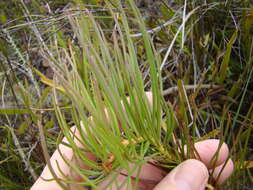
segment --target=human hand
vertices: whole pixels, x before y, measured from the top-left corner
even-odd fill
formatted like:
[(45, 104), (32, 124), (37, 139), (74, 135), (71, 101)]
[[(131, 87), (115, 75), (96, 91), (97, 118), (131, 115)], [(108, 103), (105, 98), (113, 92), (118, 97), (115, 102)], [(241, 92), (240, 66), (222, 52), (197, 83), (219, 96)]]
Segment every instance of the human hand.
[[(221, 184), (232, 174), (233, 170), (233, 163), (231, 159), (226, 162), (229, 152), (227, 145), (223, 144), (220, 149), (214, 166), (211, 161), (217, 150), (219, 146), (219, 140), (213, 139), (207, 140), (195, 143), (195, 147), (200, 157), (200, 161), (194, 159), (190, 159), (183, 162), (175, 168), (168, 174), (163, 170), (150, 163), (146, 163), (142, 168), (139, 178), (138, 190), (144, 189), (147, 190), (152, 190), (150, 189), (159, 190), (204, 190), (209, 178), (209, 170), (213, 170), (213, 176), (215, 179), (219, 176), (217, 180), (217, 183)], [(35, 183), (30, 190), (59, 190), (62, 188), (54, 181), (44, 181), (42, 178), (46, 179), (52, 178), (52, 175), (49, 170), (47, 166), (46, 166), (41, 176)], [(51, 158), (51, 164), (57, 175), (57, 176), (61, 178), (61, 175), (56, 164), (56, 160), (61, 167), (61, 171), (67, 176), (71, 175), (72, 172), (67, 164), (63, 160), (58, 151), (56, 151)], [(68, 159), (71, 159), (73, 155), (72, 149), (64, 145), (60, 145), (59, 149), (64, 156)], [(127, 173), (122, 172), (117, 179), (118, 184), (123, 183), (126, 177)], [(98, 185), (103, 190), (110, 179), (106, 179), (105, 181)], [(86, 153), (89, 158), (94, 160), (95, 158), (92, 154)], [(127, 189), (127, 187), (123, 185), (122, 189)], [(223, 167), (222, 173), (219, 175), (219, 174)], [(117, 190), (117, 187), (113, 187), (113, 189)], [(78, 176), (75, 180), (79, 181)], [(83, 168), (87, 169), (87, 167), (83, 166)]]
[[(233, 173), (233, 163), (231, 159), (228, 159), (229, 153), (228, 146), (224, 143), (219, 147), (220, 141), (215, 139), (210, 139), (195, 143), (195, 148), (199, 156), (199, 160), (194, 159), (190, 159), (183, 162), (171, 171), (169, 174), (160, 168), (149, 162), (142, 167), (139, 178), (138, 189), (153, 190), (204, 190), (209, 178), (209, 170), (214, 172), (211, 172), (213, 178), (216, 179), (218, 184), (222, 183)], [(73, 172), (68, 165), (62, 158), (61, 153), (68, 160), (72, 160), (74, 154), (72, 149), (60, 143), (59, 148), (52, 156), (50, 162), (55, 173), (60, 178), (65, 178), (62, 176), (74, 176)], [(59, 190), (62, 188), (54, 181), (46, 181), (42, 179), (52, 179), (53, 177), (47, 165), (43, 171), (40, 178), (35, 182), (31, 189), (32, 190)], [(81, 143), (76, 139), (80, 139), (80, 135), (75, 126), (71, 128), (75, 136), (74, 140), (78, 147), (82, 147)], [(126, 179), (127, 173), (122, 171), (117, 180), (118, 184), (122, 183)], [(98, 185), (101, 189), (105, 189), (106, 184), (110, 181), (110, 177)], [(85, 154), (89, 159), (94, 160), (96, 159), (94, 155), (88, 152)], [(145, 93), (152, 106), (152, 94), (149, 92)], [(219, 148), (219, 150), (215, 162), (211, 161)], [(90, 169), (81, 163), (78, 163), (81, 168)], [(77, 182), (81, 180), (81, 179), (78, 175), (74, 177)], [(62, 142), (69, 143), (65, 137)], [(57, 165), (61, 166), (61, 170), (60, 172)], [(120, 189), (127, 189), (126, 185)], [(111, 189), (116, 190), (116, 186)], [(74, 187), (73, 189), (78, 189)]]

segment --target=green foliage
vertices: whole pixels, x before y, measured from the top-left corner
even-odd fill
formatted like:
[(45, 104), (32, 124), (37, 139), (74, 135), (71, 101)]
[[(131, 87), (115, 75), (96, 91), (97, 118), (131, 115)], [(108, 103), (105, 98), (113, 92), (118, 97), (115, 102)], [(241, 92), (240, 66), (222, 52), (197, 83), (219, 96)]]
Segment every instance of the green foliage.
[(221, 85), (224, 81), (226, 77), (227, 73), (229, 69), (229, 65), (227, 64), (229, 64), (231, 55), (232, 47), (236, 39), (237, 39), (238, 31), (235, 31), (235, 32), (232, 36), (227, 45), (225, 54), (220, 67), (220, 73), (219, 82)]
[[(109, 175), (112, 175), (112, 184), (121, 169), (126, 169), (130, 174), (137, 170), (151, 158), (167, 170), (189, 157), (190, 153), (185, 157), (178, 143), (174, 143), (172, 136), (190, 151), (193, 143), (206, 138), (219, 138), (231, 147), (231, 156), (235, 164), (235, 172), (231, 179), (219, 189), (246, 189), (252, 180), (252, 175), (246, 163), (252, 160), (252, 103), (252, 80), (253, 40), (252, 35), (253, 19), (253, 11), (249, 0), (239, 1), (234, 0), (230, 1), (175, 1), (174, 5), (162, 0), (137, 8), (133, 0), (125, 1), (114, 0), (110, 1), (89, 0), (85, 1), (38, 1), (32, 0), (22, 6), (21, 1), (11, 0), (0, 4), (0, 23), (4, 23), (0, 29), (0, 89), (1, 93), (0, 118), (1, 131), (0, 138), (0, 189), (28, 189), (34, 180), (33, 171), (38, 175), (45, 164), (42, 151), (48, 148), (53, 151), (63, 135), (67, 138), (77, 157), (94, 170), (84, 170), (66, 160), (73, 170), (86, 180), (80, 185), (90, 185), (97, 189), (96, 185)], [(84, 150), (76, 145), (70, 127), (74, 124), (81, 133), (80, 141), (86, 150), (96, 155), (97, 161), (88, 160), (84, 155)], [(107, 166), (109, 155), (114, 155), (114, 160)], [(145, 91), (152, 91), (152, 98), (147, 98)], [(136, 168), (129, 168), (129, 162), (134, 163)], [(124, 181), (130, 185), (130, 176)], [(126, 140), (128, 145), (122, 144)], [(20, 146), (15, 141), (16, 137)]]

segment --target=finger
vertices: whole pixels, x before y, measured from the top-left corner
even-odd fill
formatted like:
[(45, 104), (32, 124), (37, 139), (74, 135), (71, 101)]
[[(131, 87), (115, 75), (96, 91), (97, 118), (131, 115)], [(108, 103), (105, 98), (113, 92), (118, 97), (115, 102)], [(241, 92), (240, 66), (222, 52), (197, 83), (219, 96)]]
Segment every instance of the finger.
[[(110, 188), (117, 190), (120, 189), (125, 190), (126, 189), (133, 189), (135, 184), (136, 184), (136, 179), (138, 181), (137, 188), (138, 189), (152, 190), (166, 175), (168, 173), (166, 172), (160, 168), (149, 162), (143, 165), (138, 175), (137, 170), (133, 172), (134, 173), (130, 176), (131, 182), (131, 187), (128, 187), (126, 182), (125, 181), (129, 175), (127, 171), (125, 170), (120, 171), (119, 177), (118, 175), (116, 179), (117, 180), (114, 179), (117, 183), (116, 185), (114, 182)], [(111, 181), (113, 179), (112, 176), (110, 176), (105, 180), (99, 184), (100, 189), (105, 189), (105, 188)], [(130, 170), (135, 168), (133, 163), (129, 165), (130, 169)], [(137, 175), (138, 177), (139, 175), (138, 180), (136, 178)], [(119, 186), (123, 187), (119, 188)]]
[[(136, 179), (132, 177), (130, 179), (130, 183), (128, 183), (129, 178), (128, 177), (123, 175), (119, 175), (115, 180), (112, 176), (110, 176), (105, 180), (99, 184), (98, 185), (99, 188), (105, 190), (126, 190), (130, 189), (145, 190), (153, 190), (154, 188), (159, 182), (151, 180), (138, 179), (138, 184), (136, 184)], [(110, 182), (113, 180), (113, 183)]]
[[(71, 161), (73, 161), (73, 155), (74, 157), (73, 149), (68, 146), (64, 144), (60, 144), (58, 149), (54, 152), (50, 159), (50, 162), (53, 170), (57, 177), (63, 180), (65, 176), (70, 176), (74, 179), (78, 181), (80, 181), (80, 176), (75, 174), (71, 169), (64, 159)], [(56, 181), (46, 181), (42, 179), (53, 179), (53, 176), (48, 166), (46, 166), (41, 174), (40, 178), (38, 179), (32, 187), (31, 190), (41, 189), (41, 187), (46, 188), (57, 190), (62, 188), (58, 185)], [(73, 133), (74, 144), (75, 143), (76, 143), (78, 147), (83, 148), (83, 146), (80, 142), (80, 134), (76, 127), (75, 126), (70, 129)], [(96, 159), (94, 155), (92, 153), (86, 152), (85, 154), (89, 159), (94, 161)], [(79, 166), (85, 169), (89, 169), (90, 168), (85, 165), (80, 163), (76, 160), (74, 161), (78, 162)], [(62, 141), (63, 142), (67, 144), (70, 144), (65, 136)]]
[[(33, 185), (31, 189), (32, 190), (49, 189), (60, 190), (62, 189), (56, 181), (46, 181), (43, 179), (53, 179), (53, 175), (51, 174), (50, 169), (46, 166), (38, 179)], [(50, 160), (52, 167), (55, 173), (59, 178), (63, 177), (60, 173), (56, 163), (57, 160), (57, 164), (58, 162), (60, 167), (61, 165), (61, 170), (64, 174), (68, 174), (70, 172), (69, 169), (69, 168), (65, 162), (64, 162), (59, 153), (57, 149), (52, 156)], [(72, 150), (65, 146), (63, 146), (59, 149), (61, 149), (61, 153), (62, 151), (66, 156), (71, 155), (73, 154)]]
[(204, 190), (206, 185), (208, 181), (209, 173), (208, 175), (208, 170), (205, 165), (201, 162), (197, 160), (193, 159), (191, 159), (183, 162), (171, 171), (154, 189), (155, 190)]
[[(77, 128), (78, 127), (74, 126), (70, 129), (72, 133), (72, 135), (73, 141), (76, 146), (80, 148), (85, 148), (83, 144), (81, 142), (82, 140), (80, 132)], [(60, 144), (59, 147), (60, 152), (65, 156), (63, 157), (69, 160), (72, 160), (74, 155), (73, 153), (73, 149), (72, 148), (67, 146), (63, 144)], [(96, 156), (90, 152), (85, 152), (86, 157), (93, 161), (97, 160), (96, 159)], [(78, 166), (82, 167), (82, 168), (87, 170), (90, 169), (89, 167), (85, 165), (80, 162), (79, 164), (78, 162)], [(62, 141), (63, 142), (67, 144), (70, 144), (65, 136)], [(83, 125), (81, 122), (81, 126), (82, 132), (86, 133)], [(57, 157), (57, 159), (62, 159), (60, 154), (58, 152)]]
[[(152, 180), (157, 182), (157, 183), (164, 178), (167, 174), (168, 173), (161, 168), (152, 163), (152, 161), (149, 162), (145, 163), (141, 168), (141, 169), (138, 175), (138, 173), (137, 171), (133, 172), (132, 176), (135, 177), (139, 175), (139, 177), (144, 180)], [(128, 175), (128, 172), (125, 170), (124, 170), (120, 172), (122, 173), (120, 174), (127, 175)], [(134, 164), (130, 164), (130, 168), (134, 168), (135, 165)]]
[(153, 95), (152, 97), (152, 92), (145, 92), (149, 103), (152, 105), (152, 101)]
[(230, 177), (234, 169), (234, 165), (232, 160), (230, 159), (226, 162), (228, 163), (223, 163), (223, 164), (215, 168), (212, 175), (214, 178), (215, 179), (216, 179), (218, 184), (221, 184)]
[[(220, 147), (220, 141), (216, 139), (208, 139), (210, 140), (206, 140), (195, 143), (194, 148), (195, 146), (196, 151), (197, 151), (201, 161), (209, 168), (213, 168), (222, 164), (227, 160), (229, 154), (229, 150), (227, 145), (224, 142)], [(217, 153), (217, 157), (214, 158), (214, 157)]]

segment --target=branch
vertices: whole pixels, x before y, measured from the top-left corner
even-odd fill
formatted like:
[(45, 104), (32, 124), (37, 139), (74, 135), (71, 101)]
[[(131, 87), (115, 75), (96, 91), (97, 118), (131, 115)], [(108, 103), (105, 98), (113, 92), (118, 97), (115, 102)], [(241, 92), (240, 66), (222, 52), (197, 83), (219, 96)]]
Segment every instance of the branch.
[[(202, 88), (200, 89), (204, 88), (206, 89), (213, 88), (219, 88), (222, 86), (216, 85), (212, 85), (204, 84), (202, 85), (184, 85), (184, 88), (187, 90), (195, 89), (198, 88)], [(164, 96), (175, 93), (177, 90), (178, 92), (178, 86), (174, 86), (176, 87), (172, 87), (167, 89), (163, 91), (163, 94)]]

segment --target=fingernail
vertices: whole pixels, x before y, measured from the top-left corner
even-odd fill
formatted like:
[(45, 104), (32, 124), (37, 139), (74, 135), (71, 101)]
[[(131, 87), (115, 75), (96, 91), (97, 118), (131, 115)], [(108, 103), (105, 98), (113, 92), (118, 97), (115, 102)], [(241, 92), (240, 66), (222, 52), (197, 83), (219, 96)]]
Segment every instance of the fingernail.
[(193, 160), (188, 160), (179, 165), (175, 172), (174, 177), (175, 183), (178, 189), (181, 190), (204, 190), (208, 180), (209, 175), (206, 167), (202, 162), (195, 160), (191, 159)]

